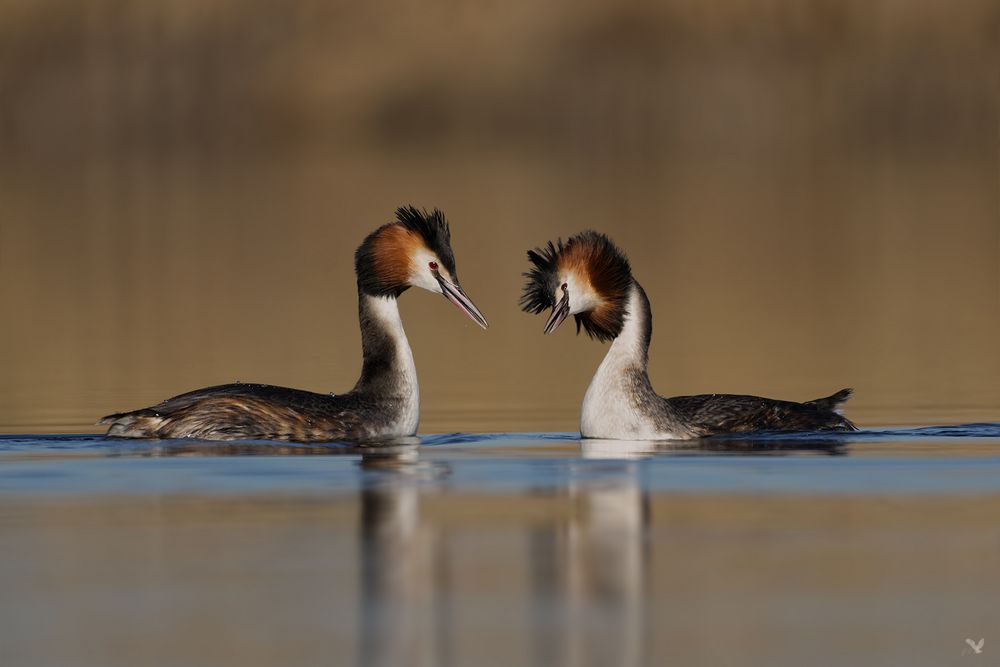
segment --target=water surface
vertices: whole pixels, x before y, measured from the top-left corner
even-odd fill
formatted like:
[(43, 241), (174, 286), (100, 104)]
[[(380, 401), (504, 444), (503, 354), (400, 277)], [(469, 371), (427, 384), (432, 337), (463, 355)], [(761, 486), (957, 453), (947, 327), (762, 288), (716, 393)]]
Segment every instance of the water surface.
[(869, 430), (847, 434), (762, 434), (751, 438), (719, 437), (689, 442), (629, 442), (586, 439), (571, 433), (444, 434), (405, 439), (396, 443), (361, 446), (346, 443), (306, 444), (259, 441), (217, 442), (185, 439), (153, 441), (118, 439), (86, 435), (0, 436), (0, 491), (31, 494), (278, 493), (354, 494), (365, 486), (369, 473), (390, 470), (421, 480), (428, 476), (453, 492), (559, 492), (576, 477), (597, 477), (619, 469), (604, 462), (642, 460), (636, 483), (646, 492), (696, 492), (963, 493), (1000, 491), (1000, 424), (986, 423), (906, 429)]
[(264, 442), (130, 441), (87, 436), (0, 436), (0, 656), (4, 664), (144, 665), (395, 664), (403, 665), (810, 664), (959, 664), (967, 638), (986, 638), (987, 653), (999, 622), (1000, 569), (1000, 423), (869, 431), (842, 435), (776, 435), (675, 444), (584, 441), (569, 433), (450, 434), (426, 436), (389, 446), (303, 445)]

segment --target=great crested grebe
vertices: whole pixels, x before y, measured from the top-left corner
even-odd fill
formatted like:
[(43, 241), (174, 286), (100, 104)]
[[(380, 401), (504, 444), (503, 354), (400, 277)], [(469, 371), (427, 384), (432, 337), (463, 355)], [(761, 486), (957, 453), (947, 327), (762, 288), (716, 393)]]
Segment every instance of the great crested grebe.
[(633, 279), (628, 258), (603, 234), (586, 230), (565, 242), (559, 241), (528, 252), (531, 267), (520, 303), (523, 310), (535, 314), (553, 308), (543, 333), (553, 333), (569, 315), (574, 315), (577, 326), (601, 342), (614, 341), (590, 383), (583, 402), (580, 426), (582, 437), (624, 440), (659, 439), (688, 439), (720, 434), (762, 431), (856, 431), (854, 424), (837, 412), (840, 405), (851, 396), (852, 389), (843, 389), (828, 397), (801, 403), (743, 395), (712, 394), (666, 398), (655, 394), (647, 373), (648, 351), (652, 330), (651, 308), (643, 288)]
[(411, 286), (442, 294), (481, 327), (488, 328), (486, 319), (459, 286), (448, 224), (439, 209), (429, 214), (411, 206), (397, 209), (395, 221), (385, 224), (367, 236), (355, 253), (363, 359), (361, 375), (351, 392), (338, 396), (269, 385), (236, 383), (200, 389), (170, 398), (149, 408), (109, 415), (98, 422), (110, 425), (107, 436), (139, 438), (266, 439), (299, 441), (368, 440), (414, 436), (419, 422), (419, 391), (413, 357), (400, 318), (396, 299)]

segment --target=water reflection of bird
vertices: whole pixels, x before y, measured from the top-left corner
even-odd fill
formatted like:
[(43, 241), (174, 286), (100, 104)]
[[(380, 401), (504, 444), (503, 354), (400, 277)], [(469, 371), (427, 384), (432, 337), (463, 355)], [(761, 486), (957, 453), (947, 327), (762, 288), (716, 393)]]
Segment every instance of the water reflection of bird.
[(666, 398), (654, 393), (646, 370), (652, 326), (650, 304), (643, 289), (633, 277), (628, 259), (605, 235), (590, 231), (527, 253), (532, 265), (521, 301), (522, 310), (537, 314), (548, 308), (553, 309), (543, 331), (552, 333), (570, 314), (575, 316), (578, 333), (581, 327), (594, 339), (613, 342), (584, 396), (581, 418), (581, 434), (588, 438), (623, 439), (688, 439), (717, 434), (763, 431), (857, 430), (855, 426), (837, 411), (853, 392), (846, 388), (830, 396), (802, 403), (742, 395), (712, 394)]
[(786, 456), (810, 454), (829, 456), (843, 456), (847, 454), (848, 438), (824, 434), (793, 435), (765, 434), (739, 434), (684, 440), (630, 440), (586, 438), (580, 441), (582, 458), (619, 460), (642, 459), (657, 456), (669, 456), (712, 453), (742, 456)]
[(379, 227), (364, 240), (355, 255), (359, 297), (359, 313), (364, 361), (360, 379), (351, 391), (342, 395), (323, 394), (269, 385), (237, 383), (206, 388), (175, 396), (149, 408), (106, 416), (98, 423), (109, 424), (108, 436), (141, 438), (268, 439), (299, 441), (362, 440), (410, 436), (416, 432), (419, 416), (419, 393), (413, 357), (398, 313), (397, 298), (411, 286), (442, 294), (484, 329), (488, 322), (459, 286), (448, 225), (441, 211), (428, 212), (409, 207), (397, 209), (397, 220)]
[(448, 646), (454, 621), (448, 613), (450, 590), (447, 574), (449, 563), (441, 533), (425, 515), (422, 498), (427, 489), (437, 489), (450, 473), (450, 467), (445, 462), (419, 462), (417, 446), (387, 448), (372, 447), (363, 452), (361, 457), (359, 583), (361, 605), (359, 643), (359, 664), (376, 667), (382, 665), (448, 665)]

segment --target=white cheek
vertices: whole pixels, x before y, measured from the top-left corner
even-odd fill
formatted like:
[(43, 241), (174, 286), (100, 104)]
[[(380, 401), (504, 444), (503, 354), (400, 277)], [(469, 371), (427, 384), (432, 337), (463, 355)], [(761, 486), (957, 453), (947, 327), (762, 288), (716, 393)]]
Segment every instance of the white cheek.
[(416, 253), (411, 262), (409, 281), (410, 286), (418, 287), (436, 293), (442, 293), (441, 287), (431, 270), (429, 265), (432, 261), (441, 266), (435, 255), (425, 250), (421, 250)]
[[(562, 283), (565, 283), (569, 292), (569, 302), (570, 308), (569, 313), (573, 315), (591, 310), (600, 305), (601, 300), (588, 281), (582, 280), (575, 275), (569, 274), (562, 277)], [(560, 293), (557, 298), (562, 298)]]

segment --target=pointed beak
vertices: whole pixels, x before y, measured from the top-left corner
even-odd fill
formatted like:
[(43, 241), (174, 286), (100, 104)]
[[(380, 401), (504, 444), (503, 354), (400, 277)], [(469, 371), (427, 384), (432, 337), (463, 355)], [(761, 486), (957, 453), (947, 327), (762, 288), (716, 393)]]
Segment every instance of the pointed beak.
[(459, 285), (451, 283), (439, 274), (435, 274), (442, 290), (443, 295), (463, 312), (471, 319), (484, 329), (488, 328), (489, 324), (483, 315), (464, 292)]
[(545, 325), (544, 334), (549, 334), (556, 330), (568, 316), (570, 308), (569, 303), (569, 297), (568, 292), (564, 290), (563, 296), (553, 310)]

